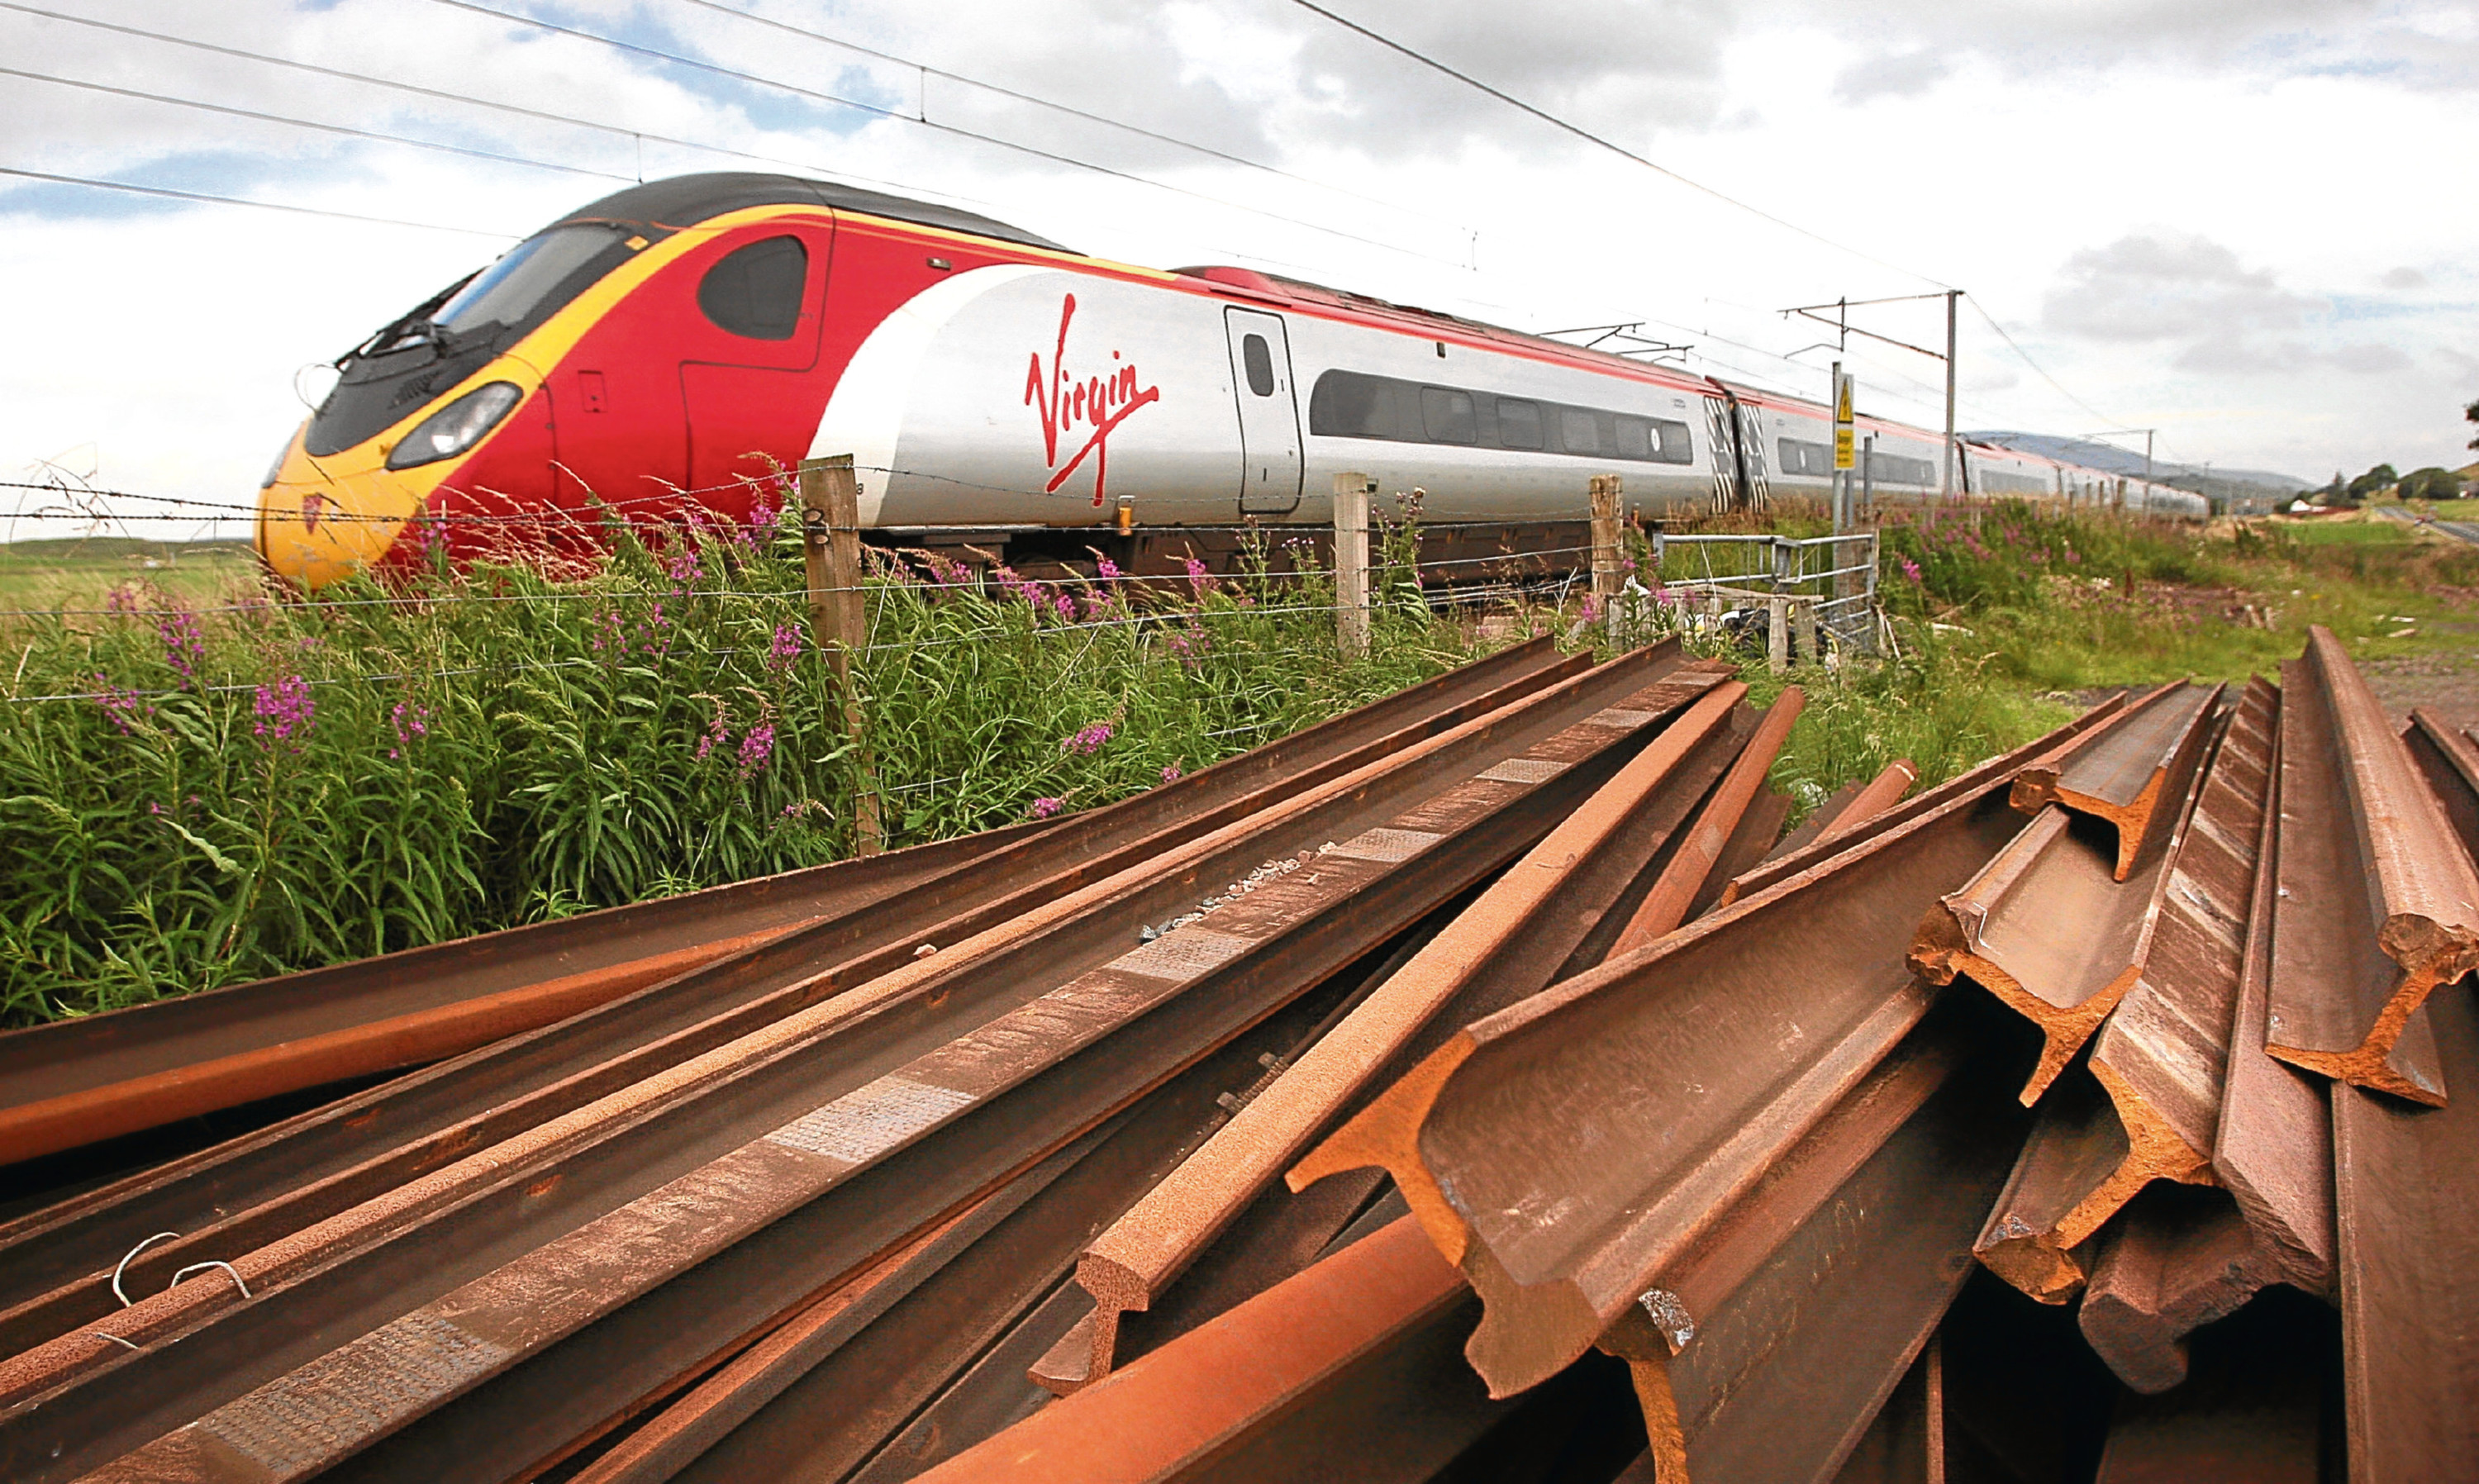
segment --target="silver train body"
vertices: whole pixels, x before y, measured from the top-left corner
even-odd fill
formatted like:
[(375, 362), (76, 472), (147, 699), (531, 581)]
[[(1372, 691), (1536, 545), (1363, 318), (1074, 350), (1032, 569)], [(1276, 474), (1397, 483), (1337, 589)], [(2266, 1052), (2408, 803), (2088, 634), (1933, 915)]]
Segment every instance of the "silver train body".
[[(1827, 406), (1491, 326), (1231, 268), (1160, 273), (1114, 265), (1021, 262), (978, 267), (939, 280), (892, 310), (861, 342), (828, 400), (809, 452), (853, 455), (861, 474), (861, 525), (890, 533), (984, 528), (1225, 525), (1244, 516), (1271, 525), (1330, 523), (1336, 476), (1354, 473), (1389, 493), (1422, 489), (1428, 521), (1552, 525), (1585, 518), (1592, 475), (1620, 474), (1631, 509), (1651, 519), (1766, 505), (1787, 496), (1822, 499), (1831, 490), (1831, 429)], [(2210, 513), (2199, 496), (2004, 448), (1962, 445), (1955, 498), (2009, 499), (2193, 520)], [(1856, 427), (1872, 457), (1853, 480), (1881, 507), (1935, 503), (1943, 477), (1938, 433), (1863, 415)]]

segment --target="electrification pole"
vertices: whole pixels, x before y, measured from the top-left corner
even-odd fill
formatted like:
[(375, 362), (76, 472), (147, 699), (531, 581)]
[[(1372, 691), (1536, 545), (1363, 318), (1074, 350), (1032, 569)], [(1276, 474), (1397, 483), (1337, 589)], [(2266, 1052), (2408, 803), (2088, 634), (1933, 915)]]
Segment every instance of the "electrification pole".
[(1945, 360), (1945, 409), (1943, 468), (1940, 492), (1941, 499), (1951, 500), (1953, 493), (1955, 452), (1957, 311), (1961, 290), (1947, 291), (1947, 331)]

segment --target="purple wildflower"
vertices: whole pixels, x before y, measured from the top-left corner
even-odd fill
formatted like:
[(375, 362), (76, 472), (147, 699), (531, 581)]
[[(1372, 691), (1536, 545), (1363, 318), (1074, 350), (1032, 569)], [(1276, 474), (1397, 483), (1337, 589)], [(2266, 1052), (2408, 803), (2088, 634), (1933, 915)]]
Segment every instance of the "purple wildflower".
[(194, 664), (203, 659), (203, 640), (194, 616), (184, 609), (174, 608), (159, 617), (158, 626), (159, 636), (165, 648), (167, 664), (180, 675), (184, 683), (194, 682)]
[(1052, 606), (1062, 619), (1073, 621), (1076, 614), (1074, 600), (1070, 595), (1062, 591), (1057, 594), (1052, 601)]
[(253, 726), (253, 734), (276, 743), (291, 742), (297, 733), (306, 736), (315, 716), (316, 707), (307, 679), (297, 675), (282, 678), (271, 686), (263, 684), (255, 688), (254, 709), (257, 719)]
[(764, 769), (771, 757), (775, 740), (775, 729), (771, 724), (763, 723), (748, 731), (737, 750), (740, 777), (746, 779)]
[(1060, 812), (1064, 803), (1063, 799), (1052, 797), (1041, 797), (1035, 800), (1031, 806), (1030, 817), (1035, 820), (1048, 819)]
[(1114, 582), (1122, 579), (1124, 573), (1110, 557), (1104, 556), (1098, 559), (1097, 574), (1102, 580)]
[(1163, 782), (1167, 783), (1179, 780), (1184, 775), (1183, 770), (1178, 763), (1174, 762), (1165, 766), (1162, 771), (1161, 778)]
[(97, 698), (99, 705), (111, 721), (125, 734), (136, 734), (138, 721), (144, 716), (151, 715), (153, 708), (142, 702), (134, 689), (112, 687), (103, 673), (95, 673), (94, 683), (104, 693)]
[(779, 674), (788, 670), (801, 654), (803, 648), (802, 630), (798, 625), (788, 623), (775, 626), (764, 664), (770, 671)]
[(1111, 723), (1103, 722), (1086, 726), (1061, 743), (1061, 752), (1073, 755), (1090, 755), (1099, 751), (1112, 736), (1113, 729)]
[(1218, 589), (1218, 583), (1207, 567), (1205, 563), (1192, 556), (1184, 559), (1186, 574), (1195, 596), (1201, 598)]
[(114, 614), (130, 614), (140, 609), (139, 595), (133, 586), (124, 584), (114, 587), (107, 596), (107, 611)]
[(1922, 582), (1922, 569), (1909, 555), (1903, 555), (1898, 558), (1900, 566), (1905, 577), (1915, 584)]
[(700, 551), (693, 543), (684, 543), (665, 560), (666, 574), (674, 583), (685, 591), (703, 577)]
[(391, 759), (397, 758), (402, 749), (410, 747), (415, 739), (426, 736), (432, 713), (427, 707), (406, 701), (400, 701), (392, 707), (391, 720), (398, 745), (387, 754)]

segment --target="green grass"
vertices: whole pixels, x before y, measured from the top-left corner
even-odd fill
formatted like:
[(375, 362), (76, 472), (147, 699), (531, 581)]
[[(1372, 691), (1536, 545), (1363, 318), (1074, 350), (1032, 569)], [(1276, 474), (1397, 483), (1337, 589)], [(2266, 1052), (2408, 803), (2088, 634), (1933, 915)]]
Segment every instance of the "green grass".
[(0, 621), (13, 674), (0, 716), (0, 1025), (56, 1018), (837, 858), (854, 849), (856, 795), (878, 793), (895, 844), (925, 840), (1112, 801), (1439, 672), (1479, 652), (1464, 629), (1400, 591), (1385, 595), (1367, 659), (1343, 661), (1330, 610), (1323, 578), (1200, 581), (1166, 591), (1118, 581), (983, 588), (884, 565), (870, 581), (871, 649), (856, 662), (866, 722), (856, 747), (826, 661), (806, 647), (798, 543), (766, 531), (720, 531), (664, 552), (626, 541), (592, 576), (562, 582), (518, 566), (438, 573), (393, 591), (351, 585), (304, 601), (193, 616), (160, 585), (122, 593), (143, 611), (98, 614), (100, 593)]
[(2309, 624), (2328, 626), (2364, 661), (2471, 650), (2479, 549), (2412, 538), (2407, 527), (2373, 520), (2260, 521), (2212, 528), (2002, 505), (1885, 529), (1883, 589), (1904, 654), (1887, 666), (1751, 677), (1760, 701), (1795, 679), (1808, 702), (1773, 778), (1806, 804), (1902, 756), (1919, 766), (1925, 787), (2065, 721), (2096, 691), (2185, 678), (2240, 681), (2301, 653)]
[(115, 587), (144, 585), (191, 604), (210, 604), (232, 594), (256, 591), (259, 563), (247, 546), (226, 543), (186, 543), (98, 537), (0, 543), (0, 612), (39, 611), (69, 605), (100, 605)]
[[(18, 551), (0, 571), (8, 704), (0, 704), (0, 1025), (55, 1018), (837, 858), (853, 850), (856, 797), (876, 793), (895, 844), (933, 839), (1122, 797), (1472, 658), (1485, 647), (1399, 580), (1385, 587), (1367, 660), (1339, 654), (1324, 574), (1171, 584), (958, 582), (954, 572), (882, 565), (869, 583), (870, 650), (857, 663), (866, 724), (856, 745), (824, 661), (806, 648), (797, 541), (766, 530), (719, 530), (663, 551), (624, 539), (591, 575), (558, 580), (520, 565), (436, 572), (393, 589), (348, 586), (306, 601), (268, 602), (243, 558), (134, 547)], [(1773, 776), (1804, 806), (1906, 756), (1930, 785), (2063, 722), (2099, 687), (2268, 673), (2323, 622), (2364, 658), (2467, 650), (2479, 550), (2367, 522), (2258, 522), (2212, 530), (2005, 506), (1887, 529), (1883, 584), (1902, 653), (1886, 664), (1768, 676), (1760, 654), (1738, 652), (1760, 704), (1796, 680), (1808, 704)], [(1703, 558), (1674, 546), (1660, 576), (1701, 576)], [(1399, 526), (1388, 541), (1398, 578), (1412, 547)]]

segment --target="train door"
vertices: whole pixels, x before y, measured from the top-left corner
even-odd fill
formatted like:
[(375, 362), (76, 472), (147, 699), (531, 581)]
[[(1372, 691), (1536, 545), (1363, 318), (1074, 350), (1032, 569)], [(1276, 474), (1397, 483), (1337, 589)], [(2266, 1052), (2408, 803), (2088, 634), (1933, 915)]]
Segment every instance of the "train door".
[(1701, 398), (1707, 415), (1708, 447), (1711, 454), (1712, 510), (1716, 515), (1745, 504), (1745, 482), (1740, 476), (1741, 464), (1733, 420), (1735, 401), (1725, 393), (1721, 397), (1708, 396)]
[(746, 504), (754, 482), (769, 471), (761, 453), (792, 466), (805, 456), (817, 413), (809, 373), (816, 362), (831, 243), (831, 224), (803, 220), (752, 240), (740, 240), (697, 269), (694, 309), (684, 316), (679, 375), (687, 430), (687, 486), (700, 502), (735, 514)]
[(1285, 325), (1279, 315), (1236, 308), (1226, 308), (1226, 327), (1242, 439), (1241, 512), (1246, 513), (1282, 513), (1294, 509), (1299, 502), (1302, 484), (1302, 449)]

